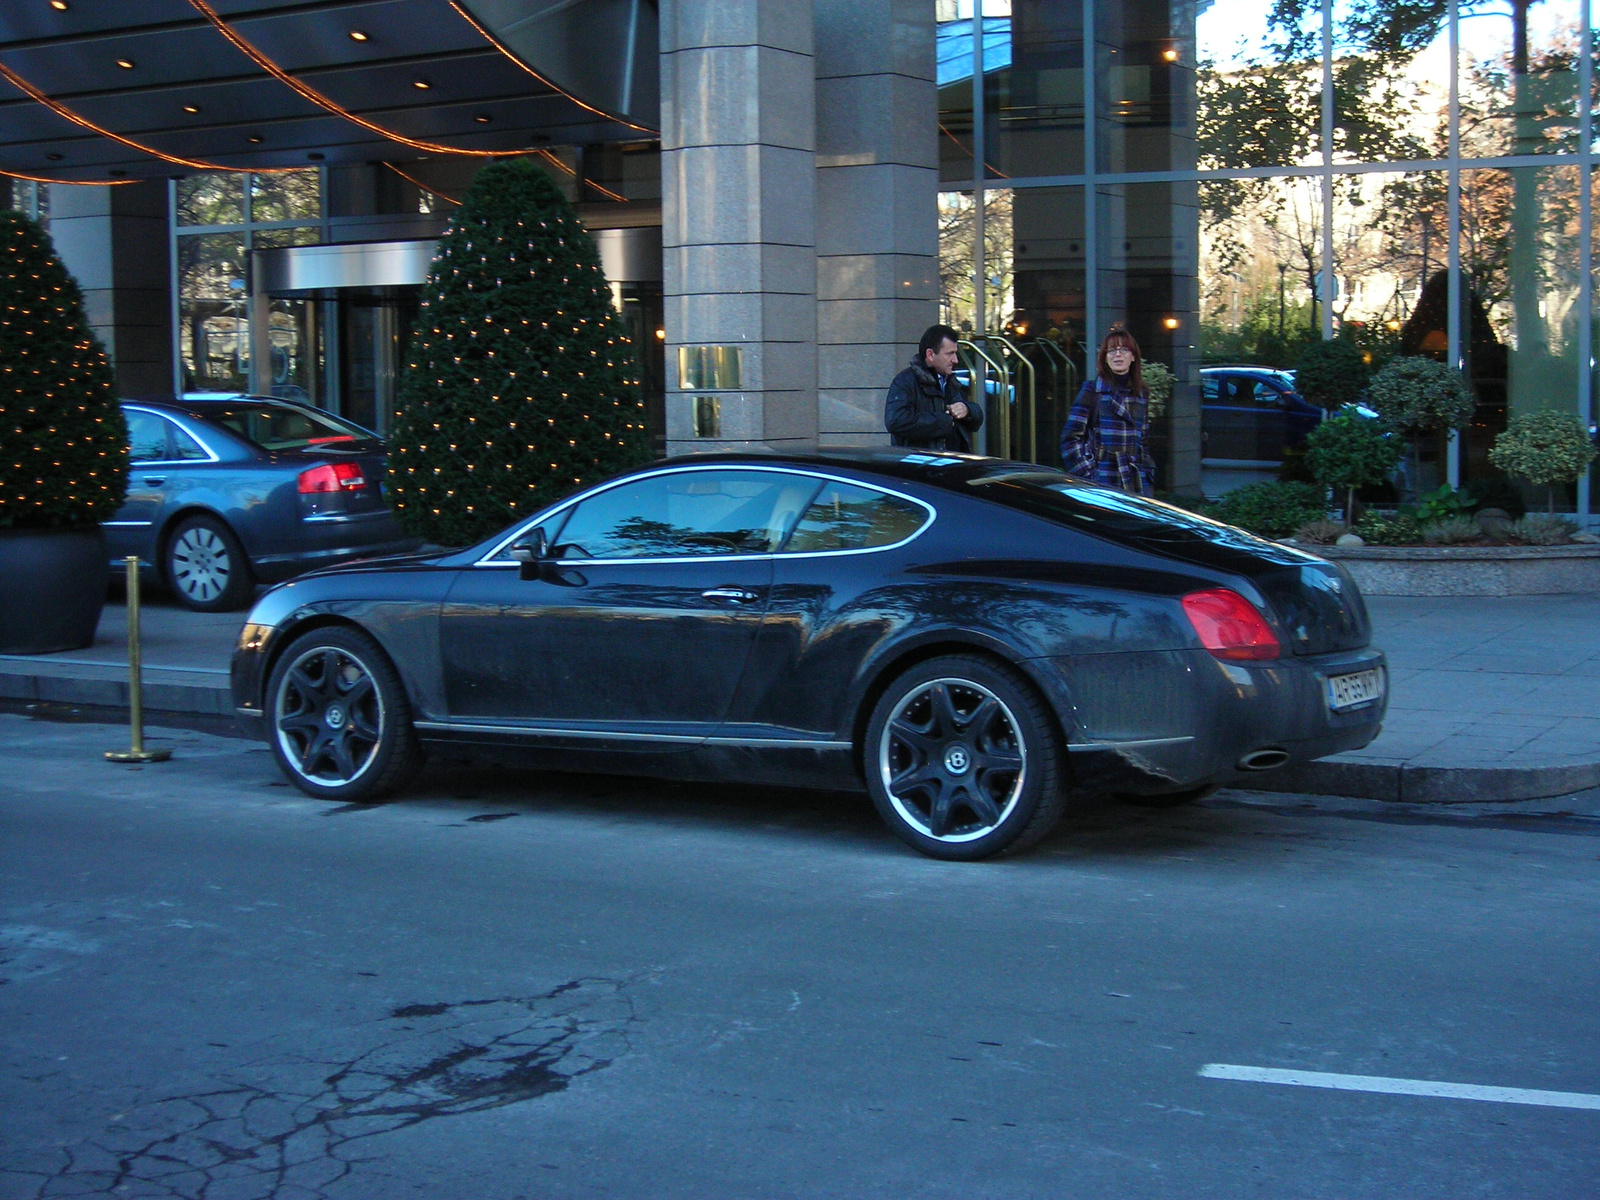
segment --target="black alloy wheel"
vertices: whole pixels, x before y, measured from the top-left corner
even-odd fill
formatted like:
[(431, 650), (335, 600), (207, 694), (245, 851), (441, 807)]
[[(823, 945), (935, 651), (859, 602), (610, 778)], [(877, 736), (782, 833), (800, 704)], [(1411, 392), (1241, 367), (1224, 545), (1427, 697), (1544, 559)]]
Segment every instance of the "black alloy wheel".
[(343, 625), (314, 629), (291, 642), (274, 668), (268, 685), (266, 709), (272, 749), (283, 771), (303, 791), (316, 798), (353, 802), (376, 800), (402, 784), (420, 763), (408, 702), (398, 674), (380, 647), (366, 634)]
[(198, 611), (215, 612), (236, 610), (243, 607), (254, 597), (254, 583), (246, 557), (236, 537), (224, 522), (209, 516), (197, 515), (183, 520), (168, 538), (163, 558), (166, 579), (175, 597), (185, 606)]
[(1043, 699), (1027, 681), (1010, 667), (984, 657), (961, 655), (933, 659), (909, 669), (890, 685), (875, 707), (867, 729), (865, 764), (869, 790), (880, 815), (896, 834), (919, 851), (940, 859), (975, 860), (1026, 848), (1043, 838), (1059, 820), (1064, 804), (1059, 736)]

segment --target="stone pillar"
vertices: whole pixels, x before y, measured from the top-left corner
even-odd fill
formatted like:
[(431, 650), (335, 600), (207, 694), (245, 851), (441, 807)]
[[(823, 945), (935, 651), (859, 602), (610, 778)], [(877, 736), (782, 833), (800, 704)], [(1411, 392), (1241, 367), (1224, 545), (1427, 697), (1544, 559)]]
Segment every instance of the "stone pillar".
[(60, 257), (83, 291), (89, 323), (105, 347), (115, 370), (117, 391), (123, 397), (171, 395), (174, 387), (171, 266), (167, 181), (159, 180), (123, 186), (94, 187), (51, 186), (50, 234)]
[[(788, 450), (815, 447), (817, 428), (814, 57), (811, 7), (796, 0), (663, 0), (660, 6), (663, 222), (668, 452), (763, 443)], [(703, 368), (688, 390), (681, 387), (679, 348)]]
[(819, 379), (819, 441), (826, 446), (887, 444), (882, 405), (889, 381), (909, 362), (922, 331), (937, 320), (938, 241), (937, 226), (938, 160), (934, 6), (925, 0), (814, 0), (816, 26), (818, 375)]

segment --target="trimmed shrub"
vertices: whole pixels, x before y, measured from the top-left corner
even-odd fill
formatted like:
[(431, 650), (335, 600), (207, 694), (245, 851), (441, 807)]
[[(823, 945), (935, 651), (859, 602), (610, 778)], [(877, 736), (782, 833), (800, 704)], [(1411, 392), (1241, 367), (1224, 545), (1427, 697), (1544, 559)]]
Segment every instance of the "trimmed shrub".
[(1513, 415), (1504, 431), (1497, 436), (1489, 453), (1490, 462), (1507, 473), (1547, 487), (1548, 514), (1554, 513), (1554, 484), (1564, 482), (1576, 482), (1596, 456), (1596, 449), (1586, 429), (1574, 414), (1552, 410)]
[(1324, 517), (1326, 512), (1326, 490), (1320, 486), (1303, 483), (1261, 482), (1242, 487), (1226, 494), (1208, 509), (1208, 515), (1262, 536), (1277, 538), (1286, 536), (1310, 522)]
[(1332, 340), (1314, 342), (1303, 351), (1296, 367), (1296, 389), (1304, 399), (1331, 411), (1359, 401), (1368, 382), (1369, 372), (1362, 350), (1349, 337), (1340, 337)]
[(650, 459), (634, 352), (613, 310), (596, 248), (563, 195), (543, 172), (522, 159), (488, 165), (478, 174), (439, 245), (426, 285), (402, 382), (389, 456), (388, 495), (403, 528), (429, 542), (458, 545), (480, 540), (542, 504)]
[(0, 211), (0, 460), (0, 528), (87, 528), (110, 518), (126, 497), (128, 458), (126, 425), (115, 396), (113, 374), (101, 345), (90, 330), (78, 286), (54, 252), (50, 239), (38, 224), (17, 212)]
[(1470, 422), (1476, 400), (1459, 372), (1430, 358), (1409, 356), (1393, 359), (1372, 378), (1368, 391), (1368, 403), (1392, 427), (1411, 436), (1448, 428), (1463, 428)]
[(1328, 485), (1346, 489), (1346, 523), (1353, 521), (1354, 495), (1358, 487), (1384, 482), (1401, 459), (1402, 446), (1380, 420), (1363, 416), (1358, 411), (1352, 410), (1325, 419), (1306, 438), (1306, 463), (1315, 478)]

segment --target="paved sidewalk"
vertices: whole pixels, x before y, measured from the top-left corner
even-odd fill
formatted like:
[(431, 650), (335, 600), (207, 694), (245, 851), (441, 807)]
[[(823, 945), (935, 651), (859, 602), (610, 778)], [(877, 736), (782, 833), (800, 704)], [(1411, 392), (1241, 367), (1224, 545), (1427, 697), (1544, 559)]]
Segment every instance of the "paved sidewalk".
[[(1600, 786), (1600, 596), (1533, 596), (1504, 598), (1368, 598), (1379, 644), (1389, 655), (1391, 701), (1384, 731), (1370, 747), (1251, 780), (1251, 788), (1427, 803), (1509, 801), (1557, 796)], [(144, 613), (145, 704), (148, 710), (231, 715), (227, 666), (244, 614), (195, 614), (158, 596), (147, 602)], [(121, 707), (127, 706), (125, 609), (119, 603), (106, 607), (93, 648), (47, 656), (0, 656), (0, 699)]]
[(1418, 802), (1519, 800), (1565, 794), (1600, 785), (1600, 596), (1554, 595), (1548, 596), (1431, 598), (1367, 597), (1377, 643), (1389, 655), (1391, 700), (1383, 734), (1366, 748), (1263, 778), (1262, 788)]

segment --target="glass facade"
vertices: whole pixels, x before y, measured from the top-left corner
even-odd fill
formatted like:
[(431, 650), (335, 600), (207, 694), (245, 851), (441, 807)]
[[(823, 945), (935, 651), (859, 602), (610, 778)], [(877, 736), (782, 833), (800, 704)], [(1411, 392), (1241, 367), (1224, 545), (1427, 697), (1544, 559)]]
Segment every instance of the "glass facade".
[[(268, 175), (205, 172), (172, 183), (173, 249), (178, 378), (179, 392), (249, 391), (252, 347), (249, 275), (249, 256), (252, 249), (319, 243), (326, 239), (323, 218), (323, 173), (319, 167)], [(266, 306), (268, 363), (256, 387), (277, 396), (315, 403), (323, 402), (323, 349), (315, 305), (307, 301), (274, 299)]]
[[(1013, 424), (1033, 422), (1039, 459), (1052, 461), (1054, 416), (1112, 321), (1125, 322), (1149, 358), (1173, 369), (1175, 394), (1156, 437), (1162, 488), (1184, 491), (1243, 481), (1222, 468), (1240, 465), (1272, 478), (1273, 456), (1242, 463), (1207, 458), (1200, 385), (1226, 368), (1292, 369), (1309, 340), (1352, 336), (1375, 368), (1395, 355), (1424, 355), (1459, 365), (1472, 384), (1478, 410), (1460, 437), (1421, 439), (1415, 486), (1448, 481), (1505, 493), (1486, 452), (1511, 415), (1543, 407), (1570, 411), (1592, 425), (1593, 353), (1594, 42), (1588, 0), (1461, 0), (1425, 5), (1376, 0), (940, 0), (938, 32), (942, 318), (968, 333), (967, 364), (1010, 390)], [(1587, 510), (1593, 490), (1586, 480), (1565, 502)]]

